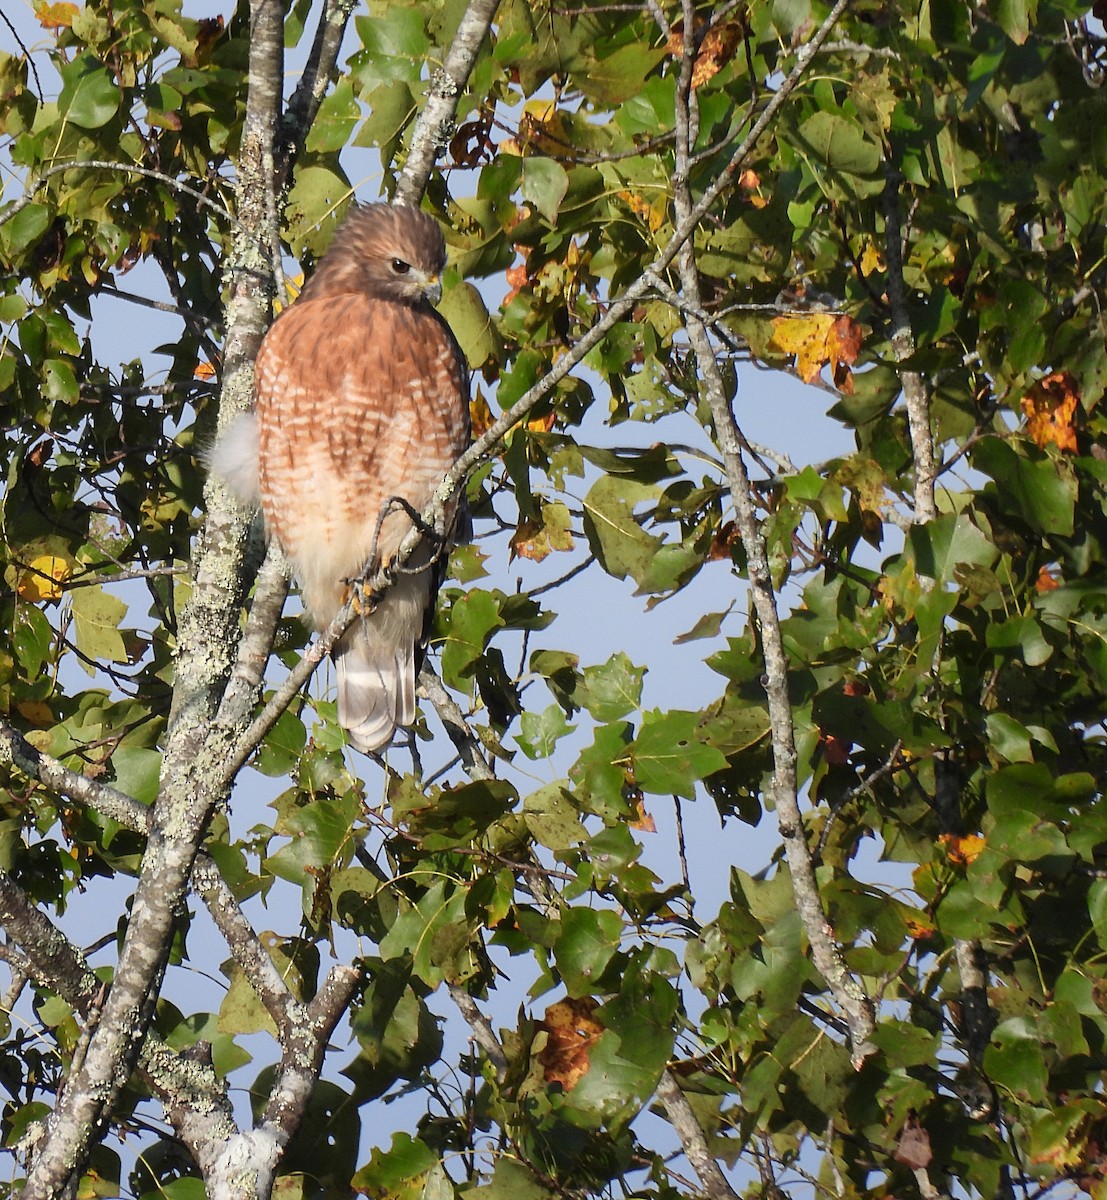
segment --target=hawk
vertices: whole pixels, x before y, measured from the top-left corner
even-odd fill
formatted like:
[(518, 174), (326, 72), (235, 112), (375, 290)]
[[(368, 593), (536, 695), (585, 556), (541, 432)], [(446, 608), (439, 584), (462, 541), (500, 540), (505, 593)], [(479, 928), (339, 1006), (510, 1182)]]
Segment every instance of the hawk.
[[(255, 368), (256, 410), (236, 420), (211, 451), (211, 466), (245, 502), (261, 503), (268, 535), (277, 539), (300, 584), (306, 615), (318, 630), (328, 627), (369, 562), (388, 563), (445, 474), (469, 443), (468, 377), (462, 352), (446, 323), (434, 309), (446, 256), (442, 230), (434, 218), (418, 209), (377, 203), (353, 207), (319, 266), (295, 302), (279, 315), (262, 342)], [(335, 646), (339, 720), (355, 747), (368, 753), (386, 745), (397, 727), (414, 722), (416, 674), (441, 577), (444, 548), (428, 537), (372, 611), (359, 616)], [(456, 505), (447, 525), (457, 527)]]

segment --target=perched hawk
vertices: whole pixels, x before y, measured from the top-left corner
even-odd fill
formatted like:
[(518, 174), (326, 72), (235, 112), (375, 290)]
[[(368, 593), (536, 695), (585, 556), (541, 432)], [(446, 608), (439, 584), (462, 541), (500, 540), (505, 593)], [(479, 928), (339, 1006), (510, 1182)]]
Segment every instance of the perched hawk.
[[(439, 275), (445, 263), (445, 244), (438, 222), (418, 209), (372, 204), (353, 208), (302, 294), (274, 323), (261, 345), (255, 369), (256, 411), (236, 421), (213, 449), (211, 466), (244, 501), (260, 502), (269, 535), (278, 540), (301, 586), (306, 613), (317, 628), (327, 627), (371, 558), (387, 563), (413, 524), (396, 498), (420, 513), (469, 440), (468, 380), (462, 353), (447, 325), (431, 306), (440, 294)], [(416, 669), (441, 575), (434, 561), (446, 549), (426, 541), (402, 573), (374, 610), (356, 619), (335, 648), (339, 720), (358, 749), (372, 752), (388, 743), (396, 727), (414, 722)]]

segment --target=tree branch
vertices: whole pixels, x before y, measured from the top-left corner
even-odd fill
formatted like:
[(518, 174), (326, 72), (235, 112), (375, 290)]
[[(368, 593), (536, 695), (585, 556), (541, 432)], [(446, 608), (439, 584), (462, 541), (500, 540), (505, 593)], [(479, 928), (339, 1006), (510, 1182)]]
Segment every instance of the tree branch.
[(279, 193), (286, 187), (294, 164), (317, 114), (327, 88), (334, 76), (338, 56), (349, 19), (355, 7), (355, 0), (326, 0), (309, 57), (302, 76), (287, 105), (281, 126), (276, 166), (276, 180)]
[(484, 1051), (495, 1072), (497, 1080), (502, 1082), (506, 1077), (508, 1065), (505, 1053), (488, 1020), (481, 1011), (473, 998), (460, 985), (450, 984), (449, 991), (451, 996), (473, 1033), (473, 1039)]
[[(885, 183), (883, 198), (885, 218), (885, 258), (888, 274), (888, 295), (893, 327), (891, 342), (894, 358), (901, 363), (910, 358), (915, 348), (903, 272), (903, 238), (899, 206), (899, 190), (902, 180), (889, 164), (885, 164)], [(921, 374), (911, 370), (901, 370), (901, 381), (907, 411), (915, 474), (914, 493), (914, 523), (923, 524), (936, 518), (935, 493), (936, 468), (930, 418), (928, 388)]]
[(494, 772), (482, 750), (479, 740), (469, 726), (461, 709), (451, 697), (440, 679), (427, 662), (424, 662), (419, 678), (420, 687), (435, 709), (451, 741), (457, 750), (466, 773), (474, 780), (488, 780), (495, 777)]
[[(798, 910), (817, 966), (847, 1022), (854, 1065), (859, 1066), (872, 1048), (869, 1042), (874, 1020), (872, 1002), (849, 970), (837, 945), (819, 894), (815, 871), (799, 805), (794, 730), (788, 684), (788, 667), (763, 531), (756, 514), (749, 478), (741, 453), (743, 440), (726, 395), (724, 382), (705, 324), (696, 313), (703, 310), (693, 244), (689, 238), (682, 246), (677, 261), (683, 295), (688, 304), (683, 317), (714, 422), (716, 439), (724, 461), (737, 526), (747, 559), (747, 573), (760, 628), (765, 675), (764, 682), (770, 718), (774, 767), (772, 793)], [(676, 147), (674, 181), (674, 203), (678, 226), (683, 226), (693, 212), (689, 177), (692, 134), (689, 101), (696, 48), (694, 36), (695, 0), (684, 0), (684, 52), (676, 99)], [(832, 15), (845, 8), (841, 2)]]
[(163, 172), (128, 163), (103, 160), (76, 160), (54, 165), (43, 170), (33, 185), (19, 198), (11, 202), (0, 214), (0, 225), (5, 224), (30, 204), (41, 189), (52, 176), (68, 171), (89, 169), (127, 172), (156, 180), (193, 199), (199, 204), (209, 208), (233, 225), (239, 225), (238, 221), (225, 207), (204, 194)]
[(433, 72), (425, 102), (415, 124), (405, 165), (398, 180), (394, 198), (394, 203), (411, 206), (418, 205), (438, 155), (453, 135), (453, 123), (460, 97), (466, 85), (473, 65), (488, 34), (500, 0), (470, 0), (442, 66)]
[[(23, 1200), (49, 1200), (70, 1194), (83, 1171), (92, 1143), (101, 1136), (141, 1048), (170, 942), (174, 919), (213, 807), (219, 798), (221, 748), (206, 737), (215, 706), (231, 670), (240, 608), (243, 553), (248, 526), (221, 486), (208, 484), (209, 511), (198, 550), (194, 589), (178, 628), (179, 644), (173, 702), (159, 794), (126, 935), (110, 993), (80, 1069), (73, 1074), (48, 1123), (47, 1133), (29, 1170)], [(253, 359), (269, 316), (269, 264), (263, 252), (266, 213), (264, 164), (279, 117), (284, 14), (279, 0), (255, 0), (252, 6), (248, 98), (241, 143), (238, 184), (239, 228), (231, 258), (221, 421), (247, 405), (251, 389)]]
[(708, 1147), (704, 1133), (689, 1103), (672, 1072), (666, 1068), (662, 1075), (655, 1094), (680, 1140), (684, 1153), (697, 1175), (707, 1200), (739, 1200)]

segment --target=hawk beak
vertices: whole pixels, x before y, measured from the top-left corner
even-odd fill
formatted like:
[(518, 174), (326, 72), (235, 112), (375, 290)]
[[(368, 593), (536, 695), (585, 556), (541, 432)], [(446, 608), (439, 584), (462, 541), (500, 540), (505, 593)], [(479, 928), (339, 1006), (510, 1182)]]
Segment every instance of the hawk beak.
[(440, 277), (436, 275), (429, 277), (423, 287), (424, 294), (432, 305), (436, 305), (440, 301), (442, 294), (442, 287)]

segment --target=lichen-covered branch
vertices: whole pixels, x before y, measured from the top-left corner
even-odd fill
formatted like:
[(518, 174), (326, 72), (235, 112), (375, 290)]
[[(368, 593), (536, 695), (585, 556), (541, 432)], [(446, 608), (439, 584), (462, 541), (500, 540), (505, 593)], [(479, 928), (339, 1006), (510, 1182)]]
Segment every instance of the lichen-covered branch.
[(293, 167), (325, 95), (328, 86), (334, 78), (338, 56), (349, 19), (355, 7), (355, 0), (326, 0), (309, 57), (299, 83), (290, 98), (281, 124), (280, 144), (277, 151), (276, 176), (278, 192), (287, 185)]
[[(770, 720), (773, 757), (772, 795), (791, 877), (793, 892), (815, 962), (848, 1025), (853, 1062), (858, 1066), (870, 1050), (869, 1040), (873, 1027), (873, 1004), (846, 966), (819, 895), (814, 865), (799, 806), (794, 729), (788, 683), (788, 665), (766, 547), (742, 453), (742, 438), (732, 412), (719, 365), (705, 324), (694, 314), (703, 308), (692, 240), (685, 241), (676, 259), (683, 295), (688, 304), (683, 317), (714, 423), (716, 440), (724, 462), (737, 526), (747, 560), (747, 573), (761, 633), (765, 688)], [(678, 225), (683, 225), (694, 211), (689, 180), (693, 135), (691, 78), (696, 44), (689, 31), (694, 28), (695, 10), (692, 0), (685, 0), (685, 36), (681, 78), (677, 88), (674, 202)]]
[(441, 68), (433, 71), (424, 104), (415, 124), (405, 165), (398, 180), (394, 200), (398, 204), (417, 205), (425, 189), (436, 159), (452, 136), (454, 116), (474, 63), (488, 34), (500, 0), (470, 0)]
[(662, 1075), (655, 1094), (678, 1136), (686, 1157), (696, 1172), (707, 1200), (737, 1200), (737, 1196), (709, 1149), (701, 1126), (672, 1072), (666, 1069)]
[[(233, 665), (243, 580), (243, 554), (249, 522), (221, 487), (208, 483), (209, 514), (197, 546), (193, 593), (180, 620), (177, 671), (160, 788), (128, 927), (112, 987), (80, 1068), (72, 1075), (48, 1123), (46, 1135), (30, 1167), (23, 1200), (49, 1200), (70, 1193), (82, 1173), (92, 1142), (101, 1136), (140, 1051), (152, 1011), (152, 998), (164, 967), (174, 920), (211, 812), (221, 793), (216, 789), (222, 752), (208, 740), (208, 726)], [(265, 163), (280, 112), (284, 12), (277, 0), (255, 0), (252, 4), (248, 100), (241, 145), (237, 191), (239, 226), (228, 269), (229, 293), (221, 418), (247, 406), (254, 355), (268, 319), (270, 302), (269, 261), (261, 251), (266, 226)]]
[[(914, 523), (923, 524), (936, 518), (935, 487), (937, 471), (930, 417), (929, 391), (923, 376), (916, 370), (902, 369), (900, 377), (907, 412), (914, 467)], [(899, 203), (899, 190), (902, 180), (890, 167), (886, 167), (886, 178), (883, 196), (885, 223), (885, 259), (888, 275), (888, 297), (892, 320), (891, 346), (896, 361), (902, 363), (911, 357), (915, 348), (903, 271), (903, 234)]]
[[(199, 1162), (205, 1147), (229, 1136), (235, 1129), (226, 1087), (208, 1063), (185, 1059), (170, 1050), (152, 1033), (145, 1042), (137, 1067), (161, 1101), (178, 1134)], [(0, 872), (0, 923), (19, 948), (36, 983), (56, 993), (80, 1016), (93, 1021), (103, 986), (80, 952), (8, 876)]]

